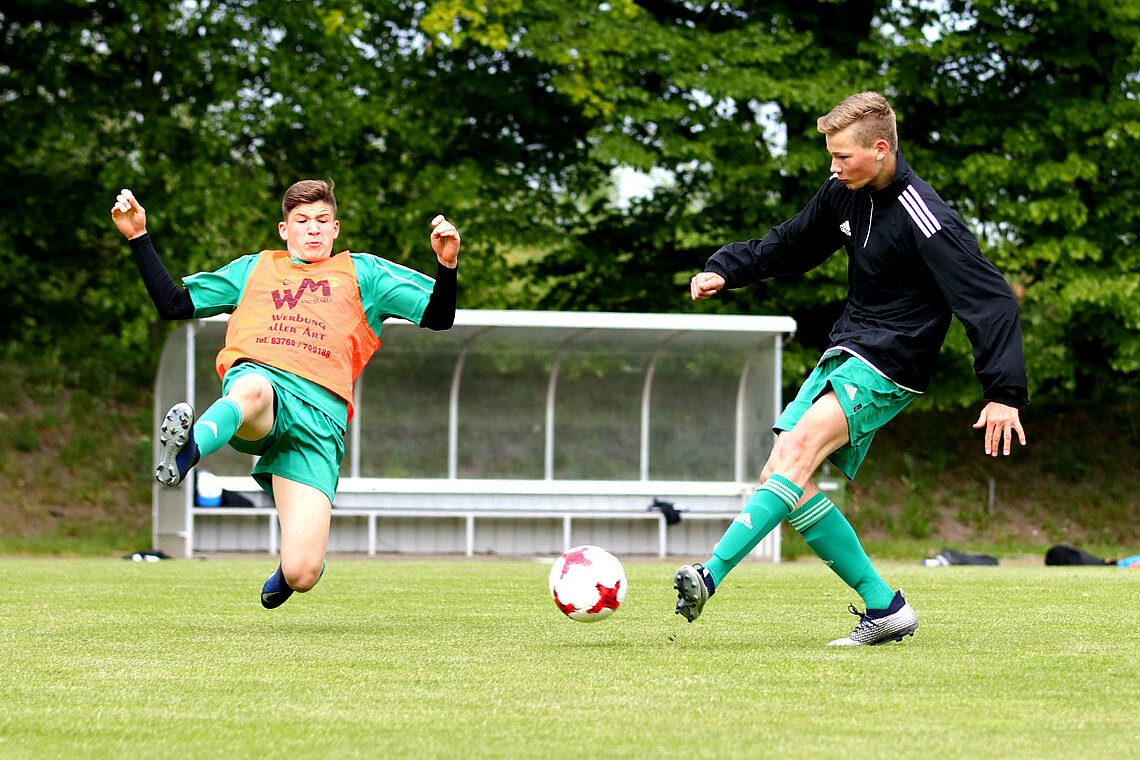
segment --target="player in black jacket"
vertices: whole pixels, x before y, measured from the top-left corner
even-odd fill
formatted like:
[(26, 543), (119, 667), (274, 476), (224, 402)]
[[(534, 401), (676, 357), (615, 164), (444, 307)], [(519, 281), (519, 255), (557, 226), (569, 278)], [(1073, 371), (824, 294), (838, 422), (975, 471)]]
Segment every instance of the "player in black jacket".
[(778, 437), (761, 476), (762, 485), (723, 536), (707, 563), (682, 566), (675, 575), (678, 613), (693, 621), (725, 575), (786, 517), (816, 553), (864, 599), (866, 613), (850, 607), (860, 620), (850, 635), (829, 643), (836, 645), (867, 645), (900, 640), (918, 627), (917, 613), (876, 572), (849, 523), (811, 480), (826, 458), (853, 479), (875, 433), (927, 387), (953, 315), (959, 317), (974, 348), (975, 370), (987, 402), (974, 426), (985, 429), (984, 448), (986, 455), (1010, 454), (1013, 436), (1026, 445), (1018, 409), (1028, 403), (1018, 304), (1007, 281), (980, 251), (976, 239), (930, 185), (915, 175), (898, 149), (895, 114), (879, 93), (865, 92), (850, 96), (817, 122), (831, 157), (831, 176), (800, 213), (770, 230), (763, 238), (728, 244), (717, 251), (690, 283), (692, 300), (703, 300), (726, 288), (742, 287), (763, 278), (799, 274), (813, 269), (843, 246), (849, 255), (849, 293), (843, 313), (831, 331), (829, 348), (774, 427)]

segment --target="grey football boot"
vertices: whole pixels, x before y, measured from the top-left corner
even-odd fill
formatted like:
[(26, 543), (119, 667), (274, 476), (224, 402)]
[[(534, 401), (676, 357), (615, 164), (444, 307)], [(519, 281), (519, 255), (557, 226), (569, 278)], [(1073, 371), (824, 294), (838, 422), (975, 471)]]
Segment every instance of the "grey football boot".
[(887, 609), (869, 609), (865, 612), (860, 612), (853, 604), (849, 606), (850, 611), (861, 618), (849, 636), (829, 642), (829, 646), (843, 646), (876, 645), (892, 641), (902, 641), (904, 636), (912, 636), (919, 623), (916, 613), (903, 596), (903, 592), (900, 588)]
[(700, 615), (706, 602), (715, 592), (715, 585), (708, 570), (700, 564), (682, 566), (676, 573), (674, 579), (674, 587), (678, 592), (678, 598), (675, 613), (683, 616), (691, 623)]
[(155, 481), (166, 487), (174, 487), (180, 484), (190, 470), (200, 459), (200, 452), (194, 440), (193, 429), (195, 414), (190, 404), (183, 402), (174, 405), (167, 413), (160, 427), (159, 446), (160, 444), (159, 461), (155, 471)]

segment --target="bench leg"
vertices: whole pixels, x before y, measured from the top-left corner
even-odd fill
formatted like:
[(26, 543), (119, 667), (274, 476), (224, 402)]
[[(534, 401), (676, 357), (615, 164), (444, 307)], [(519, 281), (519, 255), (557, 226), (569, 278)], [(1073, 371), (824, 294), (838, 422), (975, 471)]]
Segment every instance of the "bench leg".
[(466, 557), (472, 557), (474, 552), (474, 515), (469, 513), (465, 518)]

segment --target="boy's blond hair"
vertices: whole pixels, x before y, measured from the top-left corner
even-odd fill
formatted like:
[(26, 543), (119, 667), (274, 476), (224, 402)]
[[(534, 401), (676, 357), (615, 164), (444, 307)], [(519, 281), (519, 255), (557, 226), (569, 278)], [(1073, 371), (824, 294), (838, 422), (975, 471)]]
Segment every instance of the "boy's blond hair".
[(854, 125), (853, 136), (855, 141), (860, 147), (871, 148), (878, 139), (886, 140), (891, 151), (896, 151), (898, 147), (897, 127), (895, 114), (889, 103), (880, 93), (868, 91), (848, 96), (827, 114), (817, 120), (817, 131), (829, 136), (833, 135)]

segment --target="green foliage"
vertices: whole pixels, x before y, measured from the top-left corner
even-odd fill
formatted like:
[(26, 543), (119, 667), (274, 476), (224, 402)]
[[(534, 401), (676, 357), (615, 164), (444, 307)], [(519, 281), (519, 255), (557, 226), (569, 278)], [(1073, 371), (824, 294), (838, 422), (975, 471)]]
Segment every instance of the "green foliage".
[(983, 505), (975, 503), (975, 504), (964, 505), (954, 514), (957, 521), (964, 525), (969, 527), (978, 534), (988, 534), (994, 531), (998, 524), (997, 516)]
[(1070, 441), (1052, 439), (1046, 442), (1046, 467), (1048, 471), (1073, 482), (1082, 482), (1088, 479), (1093, 470), (1088, 454), (1088, 450), (1080, 447), (1074, 447)]
[(930, 468), (920, 465), (908, 454), (903, 454), (903, 461), (907, 472), (901, 478), (905, 492), (899, 519), (903, 537), (922, 539), (931, 535), (934, 531), (932, 523), (938, 513), (938, 506), (932, 497), (934, 479)]
[(149, 544), (149, 477), (152, 465), (149, 404), (145, 403), (144, 392), (131, 384), (94, 386), (94, 391), (85, 390), (81, 381), (50, 356), (43, 362), (27, 362), (16, 349), (0, 355), (0, 387), (10, 390), (0, 401), (0, 553), (25, 552), (91, 554)]
[[(909, 160), (965, 218), (1020, 297), (1035, 412), (1062, 398), (1116, 405), (1122, 440), (1140, 442), (1137, 377), (1140, 372), (1140, 178), (1131, 158), (1140, 146), (1140, 6), (1130, 1), (953, 0), (940, 4), (877, 0), (782, 2), (376, 0), (308, 3), (275, 0), (42, 2), (15, 0), (0, 10), (0, 215), (0, 343), (6, 382), (0, 384), (0, 466), (27, 476), (29, 455), (47, 447), (38, 478), (49, 482), (61, 456), (75, 458), (98, 448), (88, 432), (74, 426), (86, 406), (112, 401), (148, 412), (145, 398), (168, 326), (158, 321), (108, 209), (117, 190), (129, 185), (143, 202), (159, 252), (175, 277), (221, 266), (238, 255), (280, 245), (275, 227), (282, 189), (301, 176), (331, 177), (338, 187), (344, 248), (373, 252), (431, 273), (427, 221), (441, 211), (455, 220), (464, 235), (461, 307), (776, 313), (795, 316), (799, 330), (782, 357), (789, 392), (814, 362), (846, 295), (846, 260), (841, 252), (802, 278), (761, 283), (697, 305), (688, 301), (686, 281), (723, 242), (757, 236), (797, 211), (826, 177), (826, 157), (814, 120), (845, 95), (870, 86), (887, 92), (899, 111), (902, 146)], [(1135, 468), (1128, 455), (1072, 434), (1028, 450), (1036, 482), (1020, 484), (1048, 509), (1067, 509), (1052, 524), (1057, 532), (1135, 524), (1104, 476), (1111, 456)], [(920, 429), (905, 448), (925, 462), (868, 487), (890, 491), (908, 478), (951, 470), (973, 489), (995, 474), (962, 454), (947, 429)], [(969, 340), (956, 322), (945, 345), (932, 392), (914, 401), (913, 412), (950, 409), (978, 401)], [(916, 495), (906, 517), (879, 505), (905, 502), (888, 494), (856, 509), (851, 522), (894, 537), (923, 534), (931, 521)], [(85, 476), (126, 480), (130, 463), (149, 459), (148, 423), (142, 422), (113, 462), (102, 460)], [(618, 198), (612, 172), (623, 167), (653, 173), (660, 181), (648, 197)], [(70, 490), (91, 505), (110, 498), (100, 485)], [(954, 509), (978, 527), (991, 524), (968, 504)], [(34, 510), (23, 489), (7, 498), (17, 509)]]
[[(854, 53), (854, 38), (832, 34), (836, 20), (857, 20), (869, 34), (875, 3), (854, 3), (795, 11), (758, 12), (750, 3), (691, 6), (669, 3), (611, 3), (600, 6), (546, 2), (503, 13), (497, 20), (521, 48), (549, 67), (552, 88), (567, 94), (585, 115), (600, 117), (587, 134), (591, 162), (605, 172), (624, 166), (661, 172), (669, 178), (650, 198), (616, 206), (592, 186), (566, 188), (578, 210), (564, 236), (538, 265), (540, 304), (547, 308), (664, 311), (688, 311), (687, 278), (719, 244), (732, 237), (751, 234), (792, 213), (822, 181), (824, 154), (814, 131), (814, 117), (844, 94), (845, 82), (870, 69), (842, 55)], [(844, 266), (839, 258), (801, 286), (762, 285), (700, 309), (794, 314), (802, 322), (801, 338), (816, 339), (825, 328), (811, 316), (843, 298)], [(819, 71), (831, 72), (825, 85)]]
[(174, 277), (218, 267), (240, 254), (281, 245), (275, 230), (281, 193), (288, 184), (304, 176), (332, 177), (340, 193), (343, 247), (370, 251), (432, 273), (435, 263), (427, 239), (430, 218), (444, 212), (459, 224), (465, 239), (462, 306), (508, 306), (496, 292), (506, 270), (505, 250), (545, 236), (543, 219), (558, 216), (562, 202), (548, 191), (581, 161), (580, 121), (557, 93), (532, 92), (540, 75), (524, 57), (508, 65), (471, 53), (433, 46), (418, 28), (423, 7), (416, 3), (373, 3), (349, 11), (283, 2), (145, 3), (129, 0), (125, 3), (19, 4), (0, 15), (0, 137), (10, 149), (0, 167), (0, 204), (8, 232), (0, 243), (0, 285), (8, 296), (0, 304), (0, 341), (17, 341), (34, 351), (59, 350), (69, 362), (97, 351), (139, 379), (151, 375), (163, 334), (123, 241), (110, 222), (109, 208), (119, 187), (131, 187), (148, 211), (148, 228)]
[(13, 450), (21, 452), (33, 452), (39, 449), (41, 441), (37, 428), (37, 421), (28, 417), (17, 420), (11, 432), (5, 430), (5, 438), (9, 440)]

